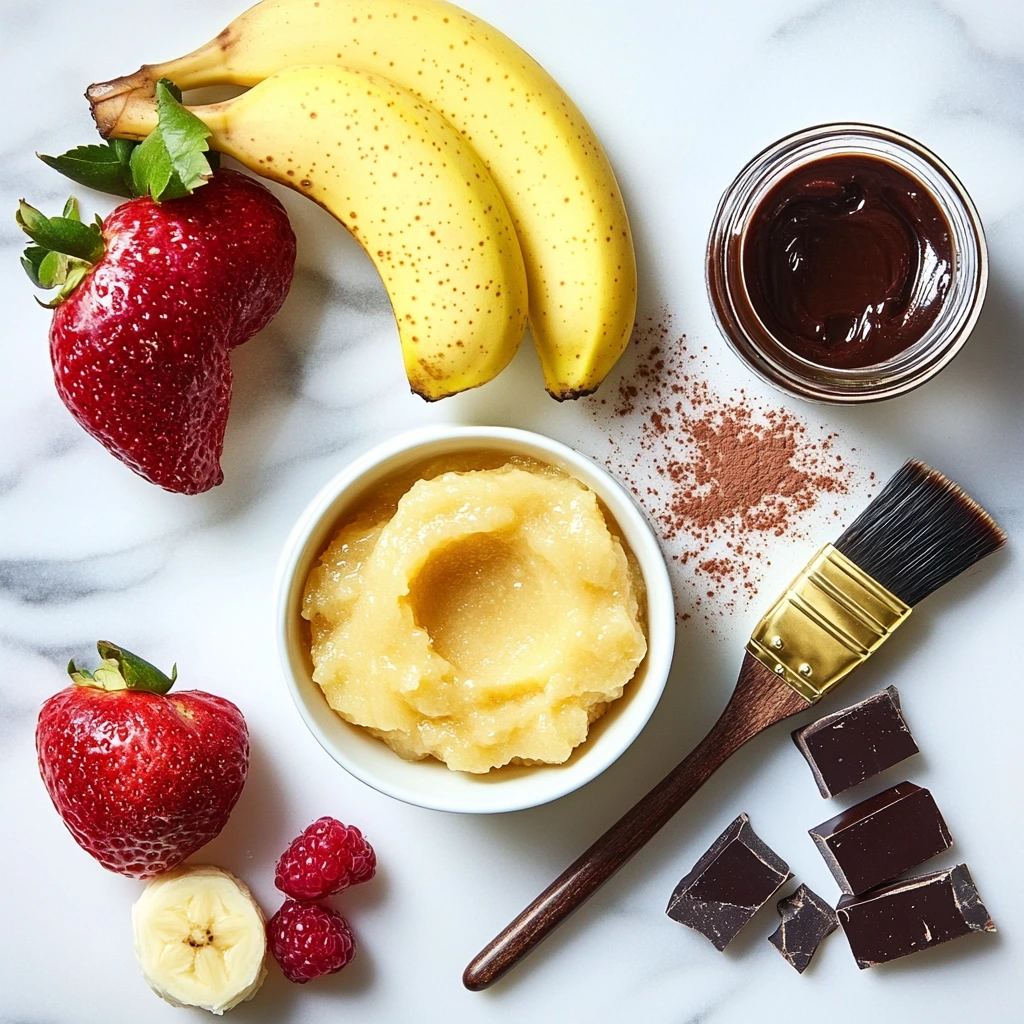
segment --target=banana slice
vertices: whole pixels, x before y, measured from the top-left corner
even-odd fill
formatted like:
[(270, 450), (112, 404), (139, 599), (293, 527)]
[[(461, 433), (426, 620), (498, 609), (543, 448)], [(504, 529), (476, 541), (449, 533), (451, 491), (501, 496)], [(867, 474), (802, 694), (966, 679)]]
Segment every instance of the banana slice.
[(265, 917), (246, 885), (230, 873), (215, 866), (184, 866), (152, 880), (132, 908), (134, 947), (146, 981), (155, 992), (174, 1006), (203, 1008), (218, 1015), (253, 996), (267, 977)]

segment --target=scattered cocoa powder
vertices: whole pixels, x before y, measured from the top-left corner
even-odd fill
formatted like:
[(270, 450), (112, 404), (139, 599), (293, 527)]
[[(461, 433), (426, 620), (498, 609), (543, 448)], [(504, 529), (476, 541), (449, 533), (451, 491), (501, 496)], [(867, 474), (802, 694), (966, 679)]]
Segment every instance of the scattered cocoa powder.
[[(624, 375), (617, 392), (590, 403), (611, 444), (606, 463), (633, 491), (660, 528), (686, 592), (680, 594), (682, 619), (699, 610), (709, 622), (754, 598), (777, 538), (802, 538), (806, 514), (835, 498), (831, 513), (839, 533), (840, 499), (852, 488), (859, 473), (834, 432), (814, 431), (779, 399), (777, 403), (752, 398), (741, 388), (722, 394), (707, 380), (713, 364), (705, 346), (698, 350), (672, 328), (671, 313), (642, 320), (634, 332), (635, 368)], [(818, 544), (831, 537), (815, 537)]]

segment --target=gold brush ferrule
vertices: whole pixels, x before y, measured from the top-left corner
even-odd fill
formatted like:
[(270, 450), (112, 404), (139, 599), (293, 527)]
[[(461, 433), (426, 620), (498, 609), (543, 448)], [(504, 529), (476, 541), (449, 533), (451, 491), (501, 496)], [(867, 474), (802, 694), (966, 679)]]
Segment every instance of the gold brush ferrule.
[(909, 615), (912, 609), (830, 544), (821, 549), (759, 623), (747, 645), (747, 651), (811, 703), (816, 702), (873, 653)]

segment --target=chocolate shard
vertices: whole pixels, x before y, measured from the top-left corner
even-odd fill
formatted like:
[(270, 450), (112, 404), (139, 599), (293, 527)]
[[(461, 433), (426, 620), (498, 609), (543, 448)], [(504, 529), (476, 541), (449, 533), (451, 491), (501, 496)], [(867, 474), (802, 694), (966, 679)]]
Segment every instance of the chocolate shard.
[(949, 848), (953, 842), (944, 820), (929, 791), (908, 782), (903, 782), (852, 807), (808, 831), (844, 893), (858, 895), (890, 880)]
[(898, 691), (894, 685), (861, 702), (824, 717), (792, 732), (793, 740), (808, 762), (823, 798), (835, 796), (867, 780), (918, 752), (918, 747), (903, 717)]
[(778, 902), (777, 908), (782, 920), (779, 926), (768, 940), (798, 973), (802, 973), (810, 963), (821, 942), (839, 926), (835, 910), (808, 887), (802, 884), (794, 893)]
[(844, 896), (839, 902), (837, 914), (859, 968), (866, 969), (977, 932), (995, 932), (996, 928), (980, 897), (966, 863), (951, 868), (904, 880), (868, 893), (862, 897)]
[(733, 821), (676, 887), (670, 899), (666, 912), (670, 918), (703, 934), (720, 950), (724, 950), (754, 915), (791, 876), (788, 865), (758, 837), (751, 827), (748, 815), (742, 814)]

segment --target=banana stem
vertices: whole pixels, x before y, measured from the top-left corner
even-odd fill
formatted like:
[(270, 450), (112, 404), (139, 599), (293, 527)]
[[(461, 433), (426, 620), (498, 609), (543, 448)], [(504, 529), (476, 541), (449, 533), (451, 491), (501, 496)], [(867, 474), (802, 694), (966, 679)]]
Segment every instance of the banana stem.
[(97, 99), (92, 98), (93, 85), (87, 94), (92, 106), (92, 113), (100, 134), (105, 138), (124, 138), (138, 141), (144, 139), (156, 128), (158, 121), (156, 105), (151, 88), (143, 87), (137, 91), (114, 92)]
[[(111, 137), (138, 140), (144, 139), (158, 126), (158, 115), (155, 97), (151, 95), (147, 96), (140, 90), (116, 98), (119, 102), (115, 119), (106, 132), (101, 125), (100, 131), (106, 137)], [(202, 120), (216, 137), (225, 127), (226, 103), (216, 103), (199, 106), (192, 106), (185, 108)]]
[(222, 66), (229, 39), (226, 31), (206, 45), (179, 59), (161, 64), (143, 65), (137, 72), (108, 81), (91, 85), (86, 92), (93, 116), (101, 135), (105, 138), (113, 137), (139, 140), (145, 138), (156, 127), (156, 109), (152, 102), (157, 81), (166, 77), (182, 90), (201, 87), (210, 83), (210, 75)]

